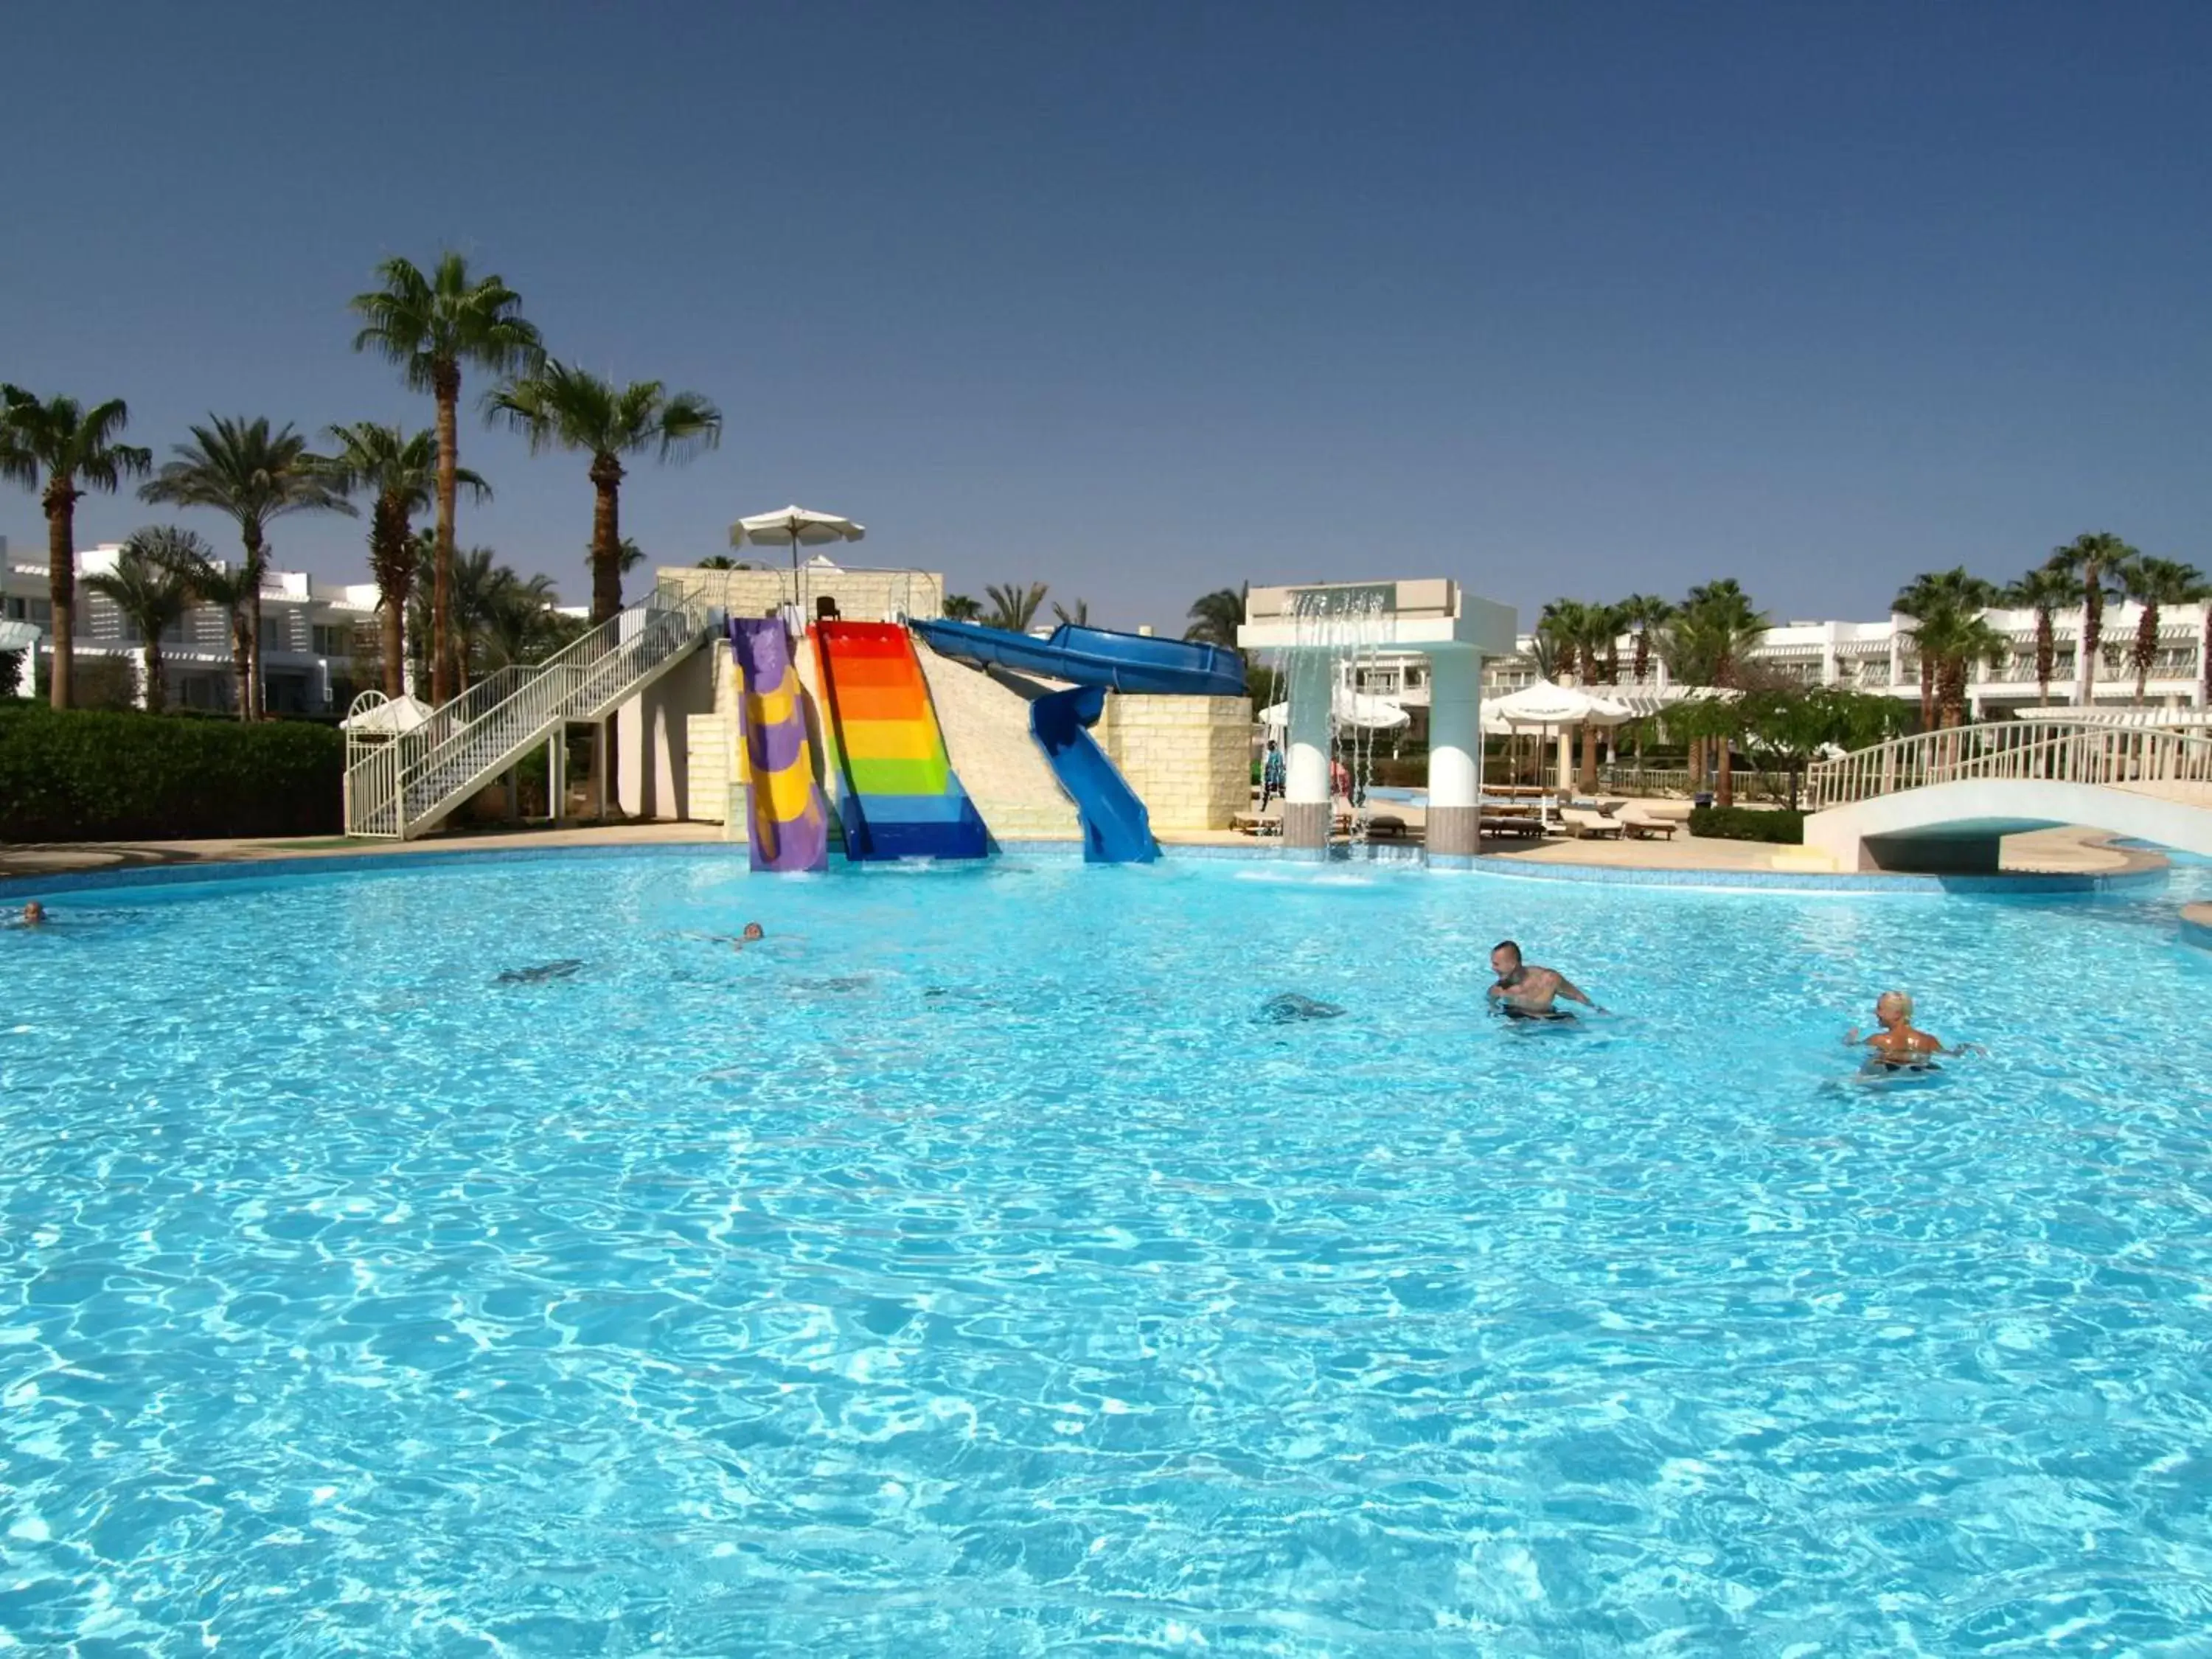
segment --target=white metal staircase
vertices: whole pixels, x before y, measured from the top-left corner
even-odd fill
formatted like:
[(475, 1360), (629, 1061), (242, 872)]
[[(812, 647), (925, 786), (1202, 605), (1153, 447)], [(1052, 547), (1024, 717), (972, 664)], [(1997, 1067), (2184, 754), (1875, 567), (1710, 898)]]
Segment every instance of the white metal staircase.
[(346, 832), (354, 836), (407, 839), (424, 832), (568, 722), (602, 720), (680, 661), (708, 636), (709, 611), (664, 589), (598, 626), (540, 665), (509, 666), (477, 683), (415, 727), (359, 755), (344, 775)]

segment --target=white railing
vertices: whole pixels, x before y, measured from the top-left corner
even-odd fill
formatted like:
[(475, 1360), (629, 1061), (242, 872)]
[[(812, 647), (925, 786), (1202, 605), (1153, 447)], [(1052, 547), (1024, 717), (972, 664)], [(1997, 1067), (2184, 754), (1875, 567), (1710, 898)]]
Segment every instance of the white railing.
[(2212, 738), (2171, 732), (2053, 722), (2004, 721), (1962, 726), (1899, 738), (1810, 767), (1806, 779), (1809, 806), (1815, 811), (1930, 785), (1967, 780), (1994, 779), (2072, 782), (2142, 790), (2212, 786)]
[(658, 590), (651, 599), (598, 625), (542, 664), (509, 666), (478, 682), (413, 729), (368, 751), (349, 766), (344, 784), (349, 835), (402, 838), (469, 793), (562, 721), (596, 720), (626, 697), (638, 684), (696, 645), (708, 622), (706, 608)]

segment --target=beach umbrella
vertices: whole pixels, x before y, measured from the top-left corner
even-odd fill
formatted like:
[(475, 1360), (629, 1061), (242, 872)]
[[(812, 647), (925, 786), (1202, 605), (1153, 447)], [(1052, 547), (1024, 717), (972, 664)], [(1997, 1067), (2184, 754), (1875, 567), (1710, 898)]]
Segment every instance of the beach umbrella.
[(799, 548), (861, 540), (866, 533), (865, 527), (848, 519), (793, 505), (782, 509), (741, 519), (731, 529), (731, 545), (789, 546), (791, 552), (794, 602), (799, 602)]
[(395, 699), (381, 701), (352, 714), (340, 722), (342, 728), (358, 735), (398, 736), (413, 729), (429, 718), (434, 712), (428, 705), (409, 695)]
[(1565, 686), (1546, 680), (1540, 680), (1484, 706), (1484, 725), (1490, 729), (1516, 732), (1534, 729), (1546, 733), (1557, 727), (1561, 737), (1559, 788), (1565, 793), (1569, 766), (1565, 750), (1566, 732), (1583, 725), (1614, 726), (1635, 717), (1628, 707), (1577, 687)]
[[(1356, 693), (1340, 684), (1334, 690), (1332, 701), (1332, 718), (1339, 726), (1353, 726), (1375, 730), (1396, 730), (1409, 725), (1411, 717), (1401, 705), (1378, 696)], [(1267, 728), (1285, 728), (1289, 722), (1289, 704), (1285, 702), (1264, 708), (1255, 719)]]

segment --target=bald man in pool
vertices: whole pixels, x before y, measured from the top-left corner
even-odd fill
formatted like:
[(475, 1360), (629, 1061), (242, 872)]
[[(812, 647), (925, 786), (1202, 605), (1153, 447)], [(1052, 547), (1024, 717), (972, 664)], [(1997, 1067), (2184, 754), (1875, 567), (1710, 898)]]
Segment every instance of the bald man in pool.
[(1490, 963), (1498, 978), (1485, 994), (1495, 1011), (1515, 1019), (1567, 1020), (1574, 1018), (1571, 1012), (1555, 1007), (1555, 1000), (1563, 997), (1596, 1011), (1598, 1005), (1554, 969), (1524, 963), (1519, 945), (1508, 939), (1492, 948)]

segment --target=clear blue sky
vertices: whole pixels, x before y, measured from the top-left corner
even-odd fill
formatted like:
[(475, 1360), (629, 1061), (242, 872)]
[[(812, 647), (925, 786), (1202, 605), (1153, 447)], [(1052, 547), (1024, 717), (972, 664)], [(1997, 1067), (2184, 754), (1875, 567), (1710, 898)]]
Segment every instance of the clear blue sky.
[[(661, 562), (722, 551), (730, 520), (793, 500), (864, 520), (870, 561), (944, 568), (957, 589), (1035, 577), (1113, 623), (1176, 625), (1191, 595), (1236, 581), (1443, 573), (1521, 607), (1737, 576), (1776, 617), (1878, 614), (1901, 579), (1958, 562), (2004, 577), (2089, 528), (2212, 567), (2211, 5), (17, 5), (7, 15), (9, 190), (0, 226), (0, 379), (131, 404), (133, 437), (163, 452), (207, 409), (297, 421), (430, 418), (384, 365), (351, 353), (345, 303), (388, 253), (428, 260), (447, 243), (510, 280), (559, 356), (708, 393), (728, 417), (722, 448), (682, 470), (636, 469), (624, 495), (625, 527)], [(582, 599), (591, 497), (580, 457), (540, 457), (470, 422), (463, 452), (499, 491), (461, 530)], [(362, 526), (292, 519), (278, 529), (280, 562), (360, 578)], [(119, 537), (153, 510), (94, 497), (80, 516), (81, 542)], [(0, 524), (15, 550), (44, 548), (36, 501), (10, 488)]]

